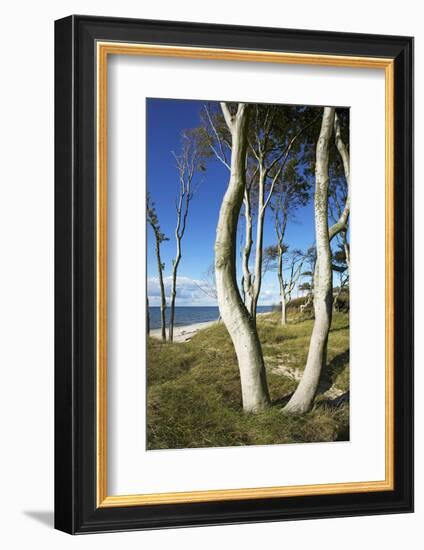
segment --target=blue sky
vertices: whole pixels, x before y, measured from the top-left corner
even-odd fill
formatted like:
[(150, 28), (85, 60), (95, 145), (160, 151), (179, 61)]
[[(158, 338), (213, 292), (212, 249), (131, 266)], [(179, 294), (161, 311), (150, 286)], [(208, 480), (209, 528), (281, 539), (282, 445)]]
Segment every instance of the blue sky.
[[(163, 243), (161, 247), (162, 259), (165, 264), (164, 276), (167, 295), (169, 297), (170, 278), (172, 267), (172, 260), (175, 255), (175, 239), (174, 235), (176, 219), (175, 200), (179, 183), (178, 176), (172, 151), (179, 152), (181, 131), (200, 125), (200, 114), (205, 101), (161, 99), (147, 99), (147, 187), (156, 208), (162, 230), (170, 240)], [(220, 205), (228, 183), (229, 171), (219, 162), (213, 158), (206, 163), (206, 172), (200, 176), (202, 181), (191, 203), (186, 230), (182, 243), (182, 259), (178, 271), (177, 305), (191, 306), (216, 305), (215, 300), (209, 297), (199, 288), (207, 278), (207, 272), (214, 259), (214, 240)], [(287, 228), (285, 241), (293, 249), (298, 248), (305, 250), (314, 243), (314, 222), (312, 205), (310, 202), (306, 207), (299, 209), (295, 220), (290, 222)], [(151, 306), (159, 304), (159, 290), (157, 276), (157, 268), (152, 229), (148, 227), (148, 242), (147, 265), (149, 301)], [(259, 305), (278, 304), (278, 284), (276, 271), (265, 274)], [(276, 242), (272, 221), (269, 214), (265, 223), (264, 240), (265, 247)]]

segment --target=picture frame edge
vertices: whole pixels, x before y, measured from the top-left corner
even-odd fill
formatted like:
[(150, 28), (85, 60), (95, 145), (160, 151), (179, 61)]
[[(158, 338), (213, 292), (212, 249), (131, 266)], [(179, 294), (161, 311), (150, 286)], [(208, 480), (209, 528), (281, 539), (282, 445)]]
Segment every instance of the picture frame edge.
[[(180, 29), (186, 41), (188, 32), (201, 33), (209, 27), (216, 33), (230, 31), (234, 26), (143, 20), (74, 15), (55, 21), (55, 528), (73, 534), (80, 533), (224, 524), (408, 512), (413, 512), (413, 209), (413, 38), (382, 35), (357, 35), (349, 33), (331, 33), (331, 40), (340, 39), (347, 49), (349, 40), (372, 40), (374, 48), (380, 38), (386, 45), (387, 51), (396, 51), (395, 64), (395, 193), (397, 213), (395, 217), (395, 274), (408, 274), (396, 288), (395, 311), (400, 311), (403, 333), (395, 328), (395, 364), (406, 364), (409, 368), (395, 369), (395, 477), (397, 486), (394, 491), (383, 492), (368, 500), (357, 494), (316, 496), (275, 498), (272, 503), (259, 499), (221, 504), (221, 515), (216, 511), (217, 504), (202, 503), (164, 505), (116, 509), (99, 509), (96, 504), (95, 456), (95, 436), (91, 412), (84, 427), (81, 419), (86, 416), (96, 377), (82, 368), (94, 362), (93, 348), (95, 328), (83, 320), (83, 315), (92, 314), (95, 297), (95, 268), (82, 271), (81, 266), (90, 264), (90, 256), (95, 248), (94, 228), (95, 200), (92, 189), (83, 189), (81, 181), (91, 173), (94, 157), (87, 167), (81, 161), (81, 148), (89, 143), (94, 131), (89, 129), (90, 122), (82, 119), (90, 109), (81, 104), (95, 82), (94, 74), (88, 79), (81, 76), (91, 63), (81, 57), (81, 52), (87, 55), (97, 39), (92, 27), (99, 25), (106, 34), (108, 25), (125, 26), (128, 21), (134, 26), (174, 28), (175, 41)], [(255, 38), (255, 33), (278, 35), (295, 32), (299, 39), (306, 35), (325, 38), (327, 31), (316, 31), (236, 26), (239, 33)], [(403, 401), (403, 414), (399, 414), (399, 398)], [(83, 465), (81, 456), (86, 454), (91, 456)], [(285, 507), (299, 499), (292, 507), (292, 514)], [(402, 115), (397, 104), (403, 104)], [(163, 515), (158, 517), (159, 506)]]

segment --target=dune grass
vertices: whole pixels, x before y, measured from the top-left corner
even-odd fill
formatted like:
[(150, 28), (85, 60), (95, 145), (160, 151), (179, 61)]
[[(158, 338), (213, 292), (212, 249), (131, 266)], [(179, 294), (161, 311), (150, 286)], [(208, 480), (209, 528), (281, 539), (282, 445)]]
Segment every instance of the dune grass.
[(343, 313), (335, 313), (329, 338), (327, 367), (322, 374), (319, 391), (313, 409), (305, 415), (288, 415), (281, 410), (296, 387), (305, 364), (313, 321), (293, 316), (286, 327), (280, 326), (278, 313), (258, 317), (258, 329), (264, 355), (272, 404), (266, 411), (255, 414), (243, 413), (238, 368), (234, 350), (225, 326), (221, 323), (199, 331), (189, 342), (172, 344), (149, 338), (147, 350), (148, 359), (147, 378), (147, 449), (211, 447), (333, 441), (349, 440), (349, 403), (345, 397), (349, 388), (349, 316)]

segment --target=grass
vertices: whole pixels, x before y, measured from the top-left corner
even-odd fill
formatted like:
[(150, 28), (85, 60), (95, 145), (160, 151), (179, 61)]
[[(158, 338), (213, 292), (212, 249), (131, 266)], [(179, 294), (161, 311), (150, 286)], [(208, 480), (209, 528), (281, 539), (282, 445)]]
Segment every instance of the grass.
[(279, 324), (279, 317), (277, 313), (258, 317), (258, 330), (263, 349), (272, 404), (266, 411), (255, 414), (244, 413), (242, 409), (239, 375), (235, 352), (224, 324), (217, 324), (200, 331), (187, 343), (164, 343), (149, 337), (148, 344), (147, 444), (149, 449), (211, 447), (349, 440), (349, 405), (347, 401), (333, 397), (349, 390), (349, 316), (343, 313), (335, 313), (329, 338), (327, 367), (322, 374), (319, 391), (312, 411), (303, 415), (288, 415), (281, 410), (298, 384), (293, 375), (300, 376), (305, 364), (313, 321), (296, 316), (291, 317), (286, 328)]

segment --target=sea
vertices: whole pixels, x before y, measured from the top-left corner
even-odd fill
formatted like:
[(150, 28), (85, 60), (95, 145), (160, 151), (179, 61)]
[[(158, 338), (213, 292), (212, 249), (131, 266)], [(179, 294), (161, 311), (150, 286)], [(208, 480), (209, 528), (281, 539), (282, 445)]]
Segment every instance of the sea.
[[(219, 310), (217, 306), (177, 306), (175, 309), (175, 326), (185, 326), (193, 324), (218, 320), (219, 316)], [(150, 316), (150, 329), (156, 329), (160, 328), (160, 307), (154, 306), (149, 308)], [(259, 313), (265, 313), (273, 310), (273, 306), (258, 306), (257, 311)], [(167, 306), (166, 313), (166, 320), (167, 326), (169, 319), (169, 309)]]

